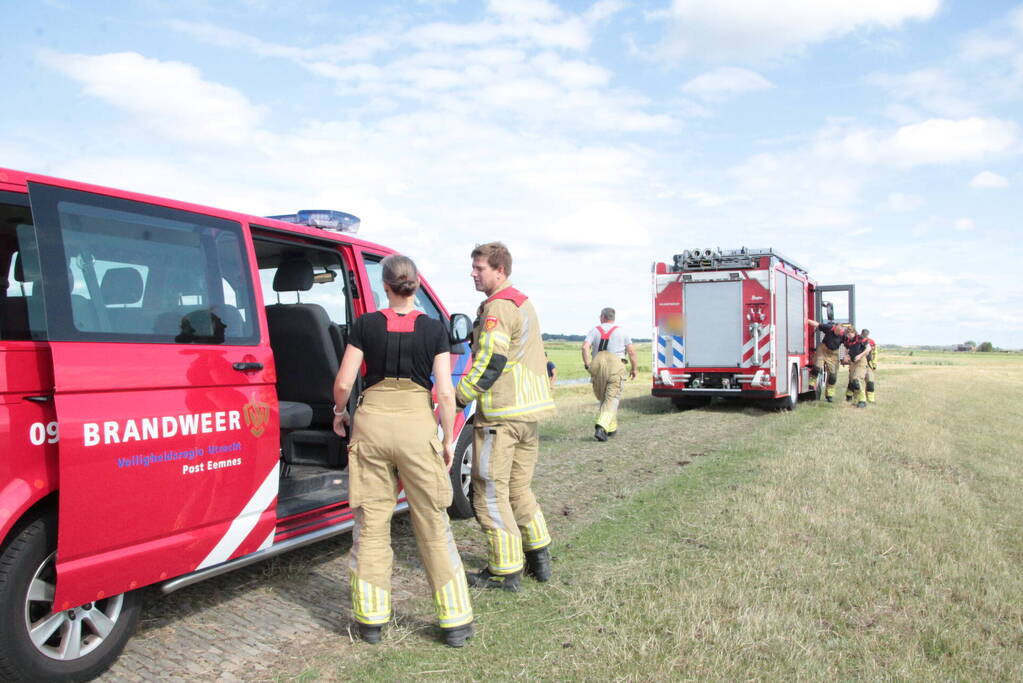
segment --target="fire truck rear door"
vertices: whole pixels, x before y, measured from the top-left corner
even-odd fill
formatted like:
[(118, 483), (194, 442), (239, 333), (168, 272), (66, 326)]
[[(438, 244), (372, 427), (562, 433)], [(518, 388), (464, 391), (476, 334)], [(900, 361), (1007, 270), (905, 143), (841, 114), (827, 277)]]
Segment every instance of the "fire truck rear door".
[(686, 364), (690, 367), (738, 367), (742, 362), (742, 283), (738, 280), (708, 282), (686, 282), (683, 291), (686, 322)]
[(833, 314), (835, 322), (852, 324), (855, 328), (855, 285), (850, 284), (842, 285), (817, 285), (815, 291), (815, 307), (816, 315), (815, 320), (822, 322), (829, 320), (828, 308)]
[(173, 577), (248, 553), (272, 543), (278, 478), (279, 437), (272, 357), (252, 288), (252, 249), (246, 227), (236, 221), (117, 193), (100, 194), (74, 184), (58, 185), (28, 182), (39, 247), (47, 325), (52, 352), (59, 437), (59, 504), (56, 607), (64, 609)]

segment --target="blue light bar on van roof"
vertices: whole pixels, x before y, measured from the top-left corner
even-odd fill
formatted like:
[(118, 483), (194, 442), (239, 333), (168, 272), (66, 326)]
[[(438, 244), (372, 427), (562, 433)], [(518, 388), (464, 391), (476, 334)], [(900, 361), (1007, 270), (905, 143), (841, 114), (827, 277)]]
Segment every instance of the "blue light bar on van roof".
[(270, 218), (296, 224), (343, 232), (357, 233), (361, 224), (361, 220), (357, 216), (344, 212), (332, 210), (301, 210), (294, 214), (267, 216)]

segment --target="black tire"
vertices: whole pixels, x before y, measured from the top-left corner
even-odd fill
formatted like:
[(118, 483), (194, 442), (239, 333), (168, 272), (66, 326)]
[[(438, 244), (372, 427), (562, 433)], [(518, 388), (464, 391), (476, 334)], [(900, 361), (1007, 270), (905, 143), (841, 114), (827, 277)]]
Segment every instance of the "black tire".
[(453, 519), (466, 519), (474, 516), (472, 497), (471, 468), (473, 453), (473, 426), (470, 422), (465, 424), (456, 443), (454, 451), (454, 460), (450, 470), (450, 474), (453, 493), (452, 503), (448, 510), (449, 517)]
[(676, 410), (683, 410), (699, 408), (709, 406), (713, 398), (709, 396), (672, 396), (671, 399), (672, 404)]
[(798, 384), (799, 378), (798, 369), (793, 367), (790, 373), (788, 393), (783, 397), (777, 400), (777, 408), (788, 411), (795, 410), (798, 404)]
[[(38, 518), (16, 530), (0, 555), (0, 679), (14, 681), (85, 681), (100, 675), (116, 660), (137, 626), (141, 604), (137, 590), (50, 615), (52, 588), (55, 581), (56, 523), (52, 516)], [(46, 640), (35, 643), (29, 633), (33, 625), (37, 628), (48, 623), (54, 628)], [(60, 649), (69, 646), (73, 649), (71, 653)]]
[(812, 396), (812, 400), (819, 401), (824, 398), (824, 393), (828, 377), (828, 370), (824, 367), (817, 376), (817, 380), (814, 388), (811, 392)]

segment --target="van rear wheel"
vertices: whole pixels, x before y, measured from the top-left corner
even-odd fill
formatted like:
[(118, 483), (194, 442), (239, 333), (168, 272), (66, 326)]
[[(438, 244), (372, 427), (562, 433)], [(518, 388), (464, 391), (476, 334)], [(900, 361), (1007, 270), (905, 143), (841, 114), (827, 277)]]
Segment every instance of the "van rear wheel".
[(454, 460), (450, 470), (450, 474), (453, 493), (452, 503), (448, 510), (449, 517), (456, 519), (466, 519), (473, 516), (471, 472), (473, 453), (473, 426), (470, 422), (463, 426), (454, 450)]
[(15, 534), (0, 555), (0, 680), (70, 681), (91, 679), (106, 670), (118, 657), (134, 631), (140, 615), (139, 591), (129, 592), (67, 610), (51, 613), (56, 582), (56, 523), (52, 517), (43, 517), (25, 526)]

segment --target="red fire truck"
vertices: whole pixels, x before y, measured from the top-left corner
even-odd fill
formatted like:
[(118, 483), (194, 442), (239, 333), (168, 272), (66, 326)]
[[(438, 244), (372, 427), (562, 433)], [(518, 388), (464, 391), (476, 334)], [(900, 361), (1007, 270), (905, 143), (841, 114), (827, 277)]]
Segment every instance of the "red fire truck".
[[(854, 323), (854, 285), (819, 286), (802, 267), (774, 250), (741, 248), (734, 250), (693, 249), (674, 256), (670, 263), (658, 262), (653, 265), (653, 396), (669, 397), (677, 408), (705, 406), (713, 397), (761, 399), (792, 410), (801, 396), (816, 396), (810, 389), (809, 376), (817, 332), (805, 322), (808, 317)], [(817, 383), (818, 390), (825, 385), (823, 376)], [(835, 320), (836, 308), (843, 317)]]
[[(348, 503), (346, 441), (332, 433), (333, 384), (351, 320), (385, 305), (381, 260), (393, 250), (354, 237), (358, 219), (342, 212), (314, 211), (264, 218), (0, 168), (0, 479), (0, 679), (83, 680), (102, 672), (121, 652), (139, 617), (139, 588), (155, 584), (166, 592), (352, 529), (354, 515)], [(449, 326), (455, 382), (469, 365), (468, 317), (448, 314), (426, 281), (417, 294), (416, 307)], [(469, 516), (470, 407), (458, 416), (452, 516)]]

